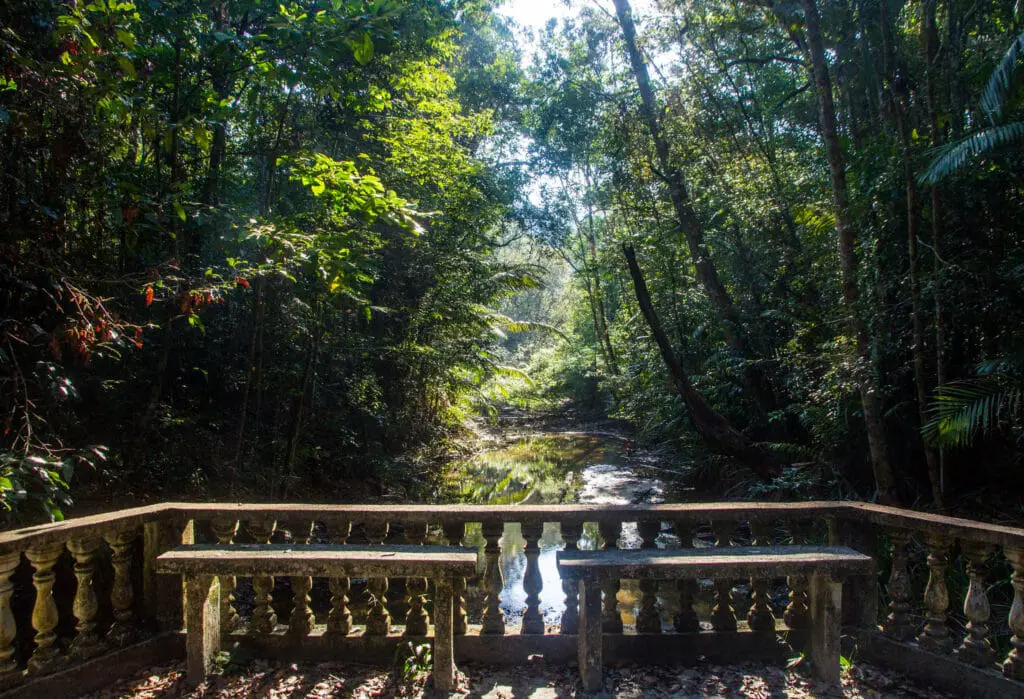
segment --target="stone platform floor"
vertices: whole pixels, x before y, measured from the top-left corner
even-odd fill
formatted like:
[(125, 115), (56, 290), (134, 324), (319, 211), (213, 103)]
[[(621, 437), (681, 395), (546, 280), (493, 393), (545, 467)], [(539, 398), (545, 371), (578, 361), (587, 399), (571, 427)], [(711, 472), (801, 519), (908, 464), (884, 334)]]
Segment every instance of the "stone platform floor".
[[(201, 698), (270, 697), (276, 699), (308, 697), (437, 697), (425, 676), (409, 672), (404, 680), (401, 671), (341, 663), (281, 664), (255, 660), (244, 664), (230, 664), (206, 683), (191, 692), (184, 686), (184, 663), (153, 667), (89, 697), (93, 699), (178, 697)], [(798, 663), (789, 668), (756, 663), (723, 666), (707, 665), (692, 667), (617, 667), (604, 670), (606, 695), (612, 697), (717, 697), (796, 698), (826, 697), (899, 699), (950, 696), (910, 682), (900, 675), (865, 664), (856, 664), (843, 674), (841, 687), (829, 687), (815, 681)], [(542, 699), (583, 696), (574, 668), (548, 666), (541, 661), (514, 668), (464, 664), (460, 691), (452, 696), (483, 697), (490, 699)]]

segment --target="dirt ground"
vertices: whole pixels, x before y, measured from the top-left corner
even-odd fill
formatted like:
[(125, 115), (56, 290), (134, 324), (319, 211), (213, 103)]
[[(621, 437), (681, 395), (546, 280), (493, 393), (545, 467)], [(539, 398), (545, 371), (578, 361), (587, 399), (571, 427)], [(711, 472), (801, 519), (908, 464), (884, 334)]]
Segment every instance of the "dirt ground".
[[(429, 684), (429, 676), (411, 669), (407, 672), (340, 663), (323, 663), (290, 665), (255, 661), (244, 666), (230, 665), (203, 685), (191, 691), (185, 687), (183, 663), (151, 668), (93, 695), (92, 699), (179, 697), (200, 698), (271, 697), (275, 699), (307, 697), (439, 697)], [(841, 686), (830, 687), (813, 680), (801, 666), (783, 667), (750, 663), (730, 666), (668, 667), (627, 666), (605, 669), (605, 695), (616, 697), (712, 697), (803, 698), (820, 697), (873, 698), (916, 698), (948, 696), (929, 688), (912, 684), (903, 676), (860, 663), (844, 671)], [(539, 661), (515, 668), (463, 664), (459, 691), (451, 696), (515, 699), (544, 699), (583, 696), (575, 670), (564, 666), (550, 667)]]

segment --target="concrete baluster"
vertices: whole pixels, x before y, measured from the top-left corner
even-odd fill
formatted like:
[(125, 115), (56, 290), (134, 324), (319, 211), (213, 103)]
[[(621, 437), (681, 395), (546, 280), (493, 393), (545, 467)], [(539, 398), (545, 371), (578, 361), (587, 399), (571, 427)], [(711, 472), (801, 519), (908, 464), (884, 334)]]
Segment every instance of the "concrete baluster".
[[(312, 588), (313, 578), (309, 576), (292, 576), (290, 580), (293, 594), (293, 607), (289, 619), (289, 633), (299, 638), (307, 636), (312, 632), (315, 624), (315, 616), (310, 606), (311, 600), (309, 595)], [(311, 541), (315, 522), (307, 520), (296, 520), (288, 524), (295, 545), (308, 545)]]
[[(331, 606), (327, 619), (327, 633), (331, 635), (345, 636), (351, 632), (353, 625), (352, 615), (348, 605), (350, 601), (349, 594), (351, 587), (350, 579), (346, 577), (341, 578), (331, 578), (328, 583), (331, 596)], [(346, 544), (351, 533), (351, 521), (343, 520), (332, 526), (329, 535), (333, 542), (342, 545)]]
[(95, 656), (104, 650), (103, 640), (97, 630), (96, 617), (99, 607), (94, 581), (95, 569), (95, 556), (102, 542), (99, 538), (72, 539), (68, 544), (68, 548), (75, 560), (74, 571), (77, 582), (76, 592), (73, 604), (73, 612), (76, 619), (76, 635), (69, 649), (71, 657), (84, 660)]
[[(715, 605), (713, 609), (711, 618), (712, 626), (716, 631), (729, 632), (737, 630), (737, 620), (731, 597), (732, 581), (728, 579), (714, 579), (715, 593)], [(731, 539), (735, 526), (733, 522), (717, 520), (711, 524), (716, 537), (715, 545), (719, 547), (731, 547)]]
[(26, 556), (33, 567), (33, 585), (35, 589), (35, 599), (31, 619), (35, 634), (36, 647), (28, 662), (28, 673), (35, 674), (51, 672), (64, 663), (65, 659), (61, 655), (56, 644), (57, 637), (55, 631), (58, 621), (58, 609), (52, 594), (55, 581), (54, 567), (63, 549), (63, 543), (32, 546), (26, 552)]
[[(236, 576), (219, 576), (219, 586), (221, 598), (220, 607), (220, 618), (222, 626), (222, 632), (231, 632), (238, 628), (240, 621), (239, 615), (234, 605), (235, 601), (234, 591), (237, 584)], [(237, 519), (231, 518), (215, 518), (211, 523), (211, 528), (218, 544), (223, 546), (233, 544), (238, 531), (239, 523)]]
[(953, 642), (947, 624), (947, 612), (950, 600), (945, 577), (949, 562), (950, 542), (946, 537), (939, 535), (930, 535), (925, 542), (928, 549), (927, 564), (929, 568), (929, 577), (924, 596), (924, 602), (926, 610), (926, 623), (918, 638), (919, 645), (926, 650), (938, 653), (950, 653), (953, 648)]
[(988, 622), (991, 615), (991, 609), (986, 589), (986, 577), (988, 570), (988, 561), (994, 551), (994, 547), (983, 544), (963, 543), (964, 554), (968, 561), (967, 570), (970, 581), (964, 604), (964, 614), (968, 621), (966, 628), (967, 634), (956, 652), (958, 659), (966, 663), (981, 667), (991, 666), (995, 660), (995, 652), (990, 640)]
[[(370, 577), (367, 582), (367, 595), (369, 605), (366, 624), (366, 636), (386, 636), (390, 633), (391, 618), (387, 605), (388, 601), (387, 596), (389, 585), (387, 577)], [(389, 533), (389, 524), (387, 520), (366, 521), (364, 528), (367, 539), (371, 545), (382, 545)]]
[(483, 580), (485, 591), (484, 609), (481, 630), (481, 635), (505, 635), (505, 618), (500, 608), (500, 594), (503, 588), (503, 580), (500, 562), (500, 540), (502, 536), (504, 526), (501, 521), (490, 520), (482, 522), (482, 533), (485, 540), (485, 570)]
[[(268, 634), (273, 632), (277, 625), (277, 617), (272, 605), (273, 599), (274, 577), (266, 575), (255, 575), (252, 580), (254, 592), (254, 605), (250, 627), (250, 632), (254, 634)], [(248, 523), (248, 531), (257, 544), (269, 544), (277, 528), (277, 522), (273, 520), (255, 520)]]
[(116, 647), (124, 647), (133, 642), (136, 636), (135, 617), (133, 606), (134, 596), (132, 577), (133, 545), (137, 537), (137, 531), (126, 531), (107, 536), (106, 540), (111, 550), (111, 561), (114, 571), (114, 578), (111, 593), (114, 620), (107, 634), (108, 643)]
[[(757, 632), (774, 634), (775, 630), (776, 620), (770, 605), (770, 596), (769, 592), (770, 580), (766, 578), (751, 577), (750, 581), (753, 603), (748, 613), (747, 619), (749, 628)], [(755, 520), (750, 523), (753, 539), (753, 545), (767, 547), (771, 546), (772, 521)]]
[[(578, 585), (575, 581), (565, 580), (562, 583), (562, 589), (565, 596), (566, 608), (561, 620), (560, 633), (568, 635), (579, 633), (579, 608)], [(579, 539), (582, 534), (582, 523), (568, 523), (561, 523), (561, 531), (566, 551), (573, 551), (578, 550)]]
[(915, 630), (909, 614), (911, 607), (911, 587), (907, 564), (907, 548), (910, 538), (908, 533), (894, 529), (889, 534), (891, 542), (891, 569), (888, 588), (890, 598), (889, 607), (890, 612), (883, 626), (884, 633), (897, 640), (906, 641), (913, 638)]
[[(637, 632), (642, 633), (661, 633), (662, 629), (657, 597), (658, 585), (656, 580), (642, 577), (639, 581), (639, 589), (641, 594), (640, 605), (636, 620)], [(660, 531), (661, 522), (656, 520), (639, 520), (638, 529), (642, 540), (641, 549), (656, 549), (656, 539)]]
[[(422, 637), (427, 635), (429, 624), (429, 618), (425, 608), (426, 596), (428, 589), (428, 582), (426, 578), (407, 578), (406, 583), (406, 602), (408, 606), (405, 618), (405, 636)], [(415, 522), (407, 525), (405, 531), (405, 536), (408, 544), (421, 545), (425, 542), (428, 528), (426, 522)]]
[[(677, 582), (677, 589), (679, 609), (673, 620), (673, 626), (676, 632), (682, 633), (697, 632), (701, 630), (700, 623), (694, 607), (697, 594), (697, 581), (692, 579), (682, 579)], [(693, 530), (690, 521), (679, 520), (673, 523), (673, 528), (680, 542), (680, 548), (687, 549), (693, 548)]]
[(1013, 569), (1011, 582), (1014, 592), (1014, 597), (1008, 617), (1009, 627), (1013, 635), (1010, 641), (1011, 649), (1002, 666), (1003, 674), (1007, 677), (1017, 680), (1024, 680), (1024, 548), (1006, 548), (1004, 554)]
[[(457, 577), (453, 580), (452, 587), (454, 616), (453, 617), (453, 635), (465, 635), (468, 628), (468, 621), (465, 603), (466, 582), (465, 578)], [(443, 526), (443, 533), (450, 546), (461, 546), (465, 534), (465, 524), (461, 522), (445, 522)]]
[(0, 555), (0, 681), (17, 672), (18, 668), (14, 645), (17, 634), (17, 627), (11, 605), (14, 588), (11, 581), (11, 577), (21, 561), (21, 553), (15, 552)]
[(539, 609), (541, 600), (540, 595), (543, 583), (539, 568), (539, 541), (542, 535), (543, 525), (539, 523), (522, 524), (522, 533), (526, 543), (525, 547), (526, 565), (523, 584), (526, 595), (526, 608), (522, 622), (521, 633), (529, 635), (543, 634), (545, 630), (543, 617)]
[[(608, 580), (601, 585), (603, 600), (602, 623), (602, 632), (608, 634), (621, 634), (623, 630), (623, 623), (618, 607), (618, 593), (620, 589), (620, 580)], [(621, 530), (621, 523), (617, 521), (601, 520), (599, 524), (599, 531), (602, 541), (601, 549), (614, 549), (618, 547), (618, 540)]]
[[(789, 629), (806, 629), (810, 627), (810, 612), (809, 581), (806, 575), (787, 575), (787, 585), (789, 589), (789, 602), (784, 613), (783, 619)], [(809, 527), (807, 521), (793, 521), (791, 526), (792, 544), (797, 545), (806, 544)]]

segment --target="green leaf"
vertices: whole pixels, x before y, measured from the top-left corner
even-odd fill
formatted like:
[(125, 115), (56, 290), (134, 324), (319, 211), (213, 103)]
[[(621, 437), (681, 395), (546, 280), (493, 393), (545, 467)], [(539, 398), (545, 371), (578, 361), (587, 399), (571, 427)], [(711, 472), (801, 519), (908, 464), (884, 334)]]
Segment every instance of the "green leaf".
[(174, 209), (181, 221), (187, 221), (187, 215), (183, 207), (180, 202), (176, 201), (172, 203)]
[(362, 38), (361, 42), (357, 43), (353, 46), (353, 51), (355, 59), (362, 65), (366, 65), (372, 60), (374, 53), (374, 47), (372, 38), (369, 32), (364, 32)]
[(117, 61), (122, 70), (129, 78), (133, 80), (137, 79), (137, 74), (134, 65), (130, 59), (124, 56), (118, 56)]
[(116, 29), (115, 34), (118, 41), (126, 48), (130, 50), (134, 49), (136, 44), (135, 38), (133, 34), (123, 29)]

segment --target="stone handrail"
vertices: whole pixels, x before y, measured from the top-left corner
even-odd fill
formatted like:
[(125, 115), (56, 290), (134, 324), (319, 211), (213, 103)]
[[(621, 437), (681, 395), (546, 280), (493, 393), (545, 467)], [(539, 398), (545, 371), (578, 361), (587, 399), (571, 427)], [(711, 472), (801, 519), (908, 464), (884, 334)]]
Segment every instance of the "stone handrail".
[[(848, 623), (876, 632), (880, 595), (889, 608), (879, 634), (903, 647), (927, 651), (951, 667), (972, 668), (994, 675), (996, 667), (1024, 693), (1024, 607), (1024, 529), (856, 502), (700, 503), (618, 506), (590, 505), (362, 505), (166, 503), (0, 533), (0, 690), (108, 656), (112, 658), (139, 641), (182, 628), (181, 581), (153, 573), (152, 561), (161, 553), (181, 543), (272, 542), (286, 532), (291, 543), (364, 541), (370, 543), (462, 543), (471, 524), (483, 539), (482, 610), (479, 626), (469, 624), (464, 605), (456, 604), (455, 630), (468, 638), (513, 638), (502, 612), (501, 546), (505, 523), (519, 523), (525, 542), (525, 612), (515, 637), (553, 641), (577, 633), (578, 607), (574, 585), (563, 586), (566, 607), (557, 629), (546, 629), (540, 610), (539, 542), (544, 525), (557, 524), (566, 548), (578, 548), (586, 524), (597, 547), (617, 548), (625, 524), (636, 523), (640, 548), (652, 548), (667, 522), (682, 546), (801, 543), (827, 538), (831, 544), (846, 544), (876, 557), (880, 569), (889, 571), (887, 583), (879, 586), (873, 578), (848, 585)], [(326, 625), (318, 627), (310, 598), (312, 578), (290, 579), (291, 614), (278, 622), (274, 607), (283, 592), (269, 576), (252, 579), (252, 614), (242, 620), (234, 597), (237, 580), (222, 576), (222, 632), (252, 640), (311, 644), (319, 638), (348, 640), (355, 628), (349, 579), (329, 579), (330, 606), (319, 615)], [(771, 605), (771, 580), (748, 580), (752, 604), (744, 620), (733, 607), (735, 580), (715, 580), (711, 629), (719, 633), (807, 628), (807, 579), (793, 574), (786, 580), (790, 602), (778, 620)], [(428, 635), (428, 582), (413, 578), (404, 583), (404, 619), (392, 620), (388, 578), (367, 580), (367, 605), (362, 638), (388, 638), (397, 620), (408, 638)], [(999, 551), (1012, 569), (1013, 600), (1006, 622), (1011, 637), (1009, 653), (997, 658), (990, 629), (989, 572)], [(961, 639), (949, 624), (951, 597), (946, 573), (961, 557), (970, 580), (962, 598), (966, 632)], [(648, 634), (662, 633), (658, 585), (641, 580), (636, 630)], [(679, 610), (670, 626), (681, 633), (701, 631), (694, 605), (697, 581), (681, 581), (673, 591)], [(606, 587), (602, 626), (607, 634), (622, 634), (623, 622), (615, 599), (620, 585), (612, 580)], [(913, 600), (909, 561), (923, 549), (930, 577), (922, 598)], [(466, 580), (455, 594), (466, 595)]]

